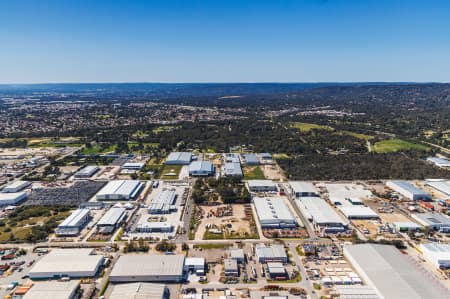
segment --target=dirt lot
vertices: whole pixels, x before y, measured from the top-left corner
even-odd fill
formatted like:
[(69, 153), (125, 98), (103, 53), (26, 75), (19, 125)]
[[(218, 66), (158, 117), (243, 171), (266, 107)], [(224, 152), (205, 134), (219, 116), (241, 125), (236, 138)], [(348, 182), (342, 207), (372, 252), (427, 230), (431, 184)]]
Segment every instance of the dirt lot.
[(278, 180), (282, 181), (285, 179), (283, 174), (279, 167), (275, 164), (273, 165), (260, 165), (260, 167), (262, 170), (266, 179), (273, 180)]

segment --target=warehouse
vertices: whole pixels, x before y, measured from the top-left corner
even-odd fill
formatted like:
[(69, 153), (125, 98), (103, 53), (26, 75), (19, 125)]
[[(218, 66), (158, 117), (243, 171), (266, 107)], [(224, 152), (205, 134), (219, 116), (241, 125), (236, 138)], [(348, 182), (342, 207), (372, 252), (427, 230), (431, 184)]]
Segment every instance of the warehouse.
[(363, 281), (374, 289), (380, 298), (393, 299), (403, 298), (414, 299), (420, 299), (424, 298), (431, 299), (445, 298), (448, 294), (445, 287), (441, 289), (435, 285), (440, 282), (433, 281), (426, 275), (419, 271), (419, 268), (393, 246), (388, 245), (370, 244), (360, 244), (358, 245), (345, 245), (343, 251), (345, 256), (360, 275)]
[(114, 286), (108, 298), (109, 299), (140, 299), (138, 298), (147, 299), (164, 299), (169, 298), (169, 291), (165, 285), (160, 284), (146, 283), (142, 283), (138, 282), (136, 283), (132, 283), (118, 284)]
[(260, 162), (263, 164), (271, 164), (273, 163), (273, 159), (271, 154), (269, 153), (262, 153), (258, 154), (258, 155), (260, 159)]
[(239, 263), (243, 263), (245, 260), (244, 250), (243, 249), (235, 248), (234, 249), (230, 249), (229, 253), (229, 257), (232, 259), (236, 260)]
[(287, 278), (287, 273), (285, 268), (282, 263), (278, 262), (268, 262), (267, 265), (267, 270), (271, 279), (274, 279)]
[(289, 184), (290, 189), (295, 198), (308, 197), (319, 197), (319, 195), (318, 191), (315, 186), (311, 183), (310, 182), (294, 181), (290, 181)]
[(439, 167), (446, 168), (450, 168), (450, 161), (446, 159), (437, 157), (428, 157), (426, 160), (430, 162)]
[(88, 165), (90, 166), (86, 166), (78, 171), (79, 172), (76, 172), (74, 176), (75, 178), (86, 179), (91, 177), (101, 169), (97, 166), (95, 165)]
[(412, 200), (416, 201), (417, 200), (429, 201), (432, 199), (430, 194), (420, 189), (405, 181), (389, 181), (386, 183), (387, 187), (388, 187), (397, 192), (406, 198)]
[(96, 226), (100, 233), (112, 233), (125, 219), (127, 215), (126, 213), (126, 209), (124, 208), (117, 207), (113, 207), (107, 211), (99, 221)]
[(261, 198), (256, 196), (253, 200), (259, 220), (262, 228), (292, 228), (298, 226), (294, 216), (287, 205), (283, 198), (279, 197), (267, 197)]
[(53, 249), (39, 261), (34, 266), (29, 273), (30, 279), (57, 279), (62, 277), (77, 278), (81, 278), (94, 277), (97, 273), (104, 260), (102, 255), (92, 255), (92, 249)]
[(211, 162), (205, 161), (193, 161), (189, 166), (189, 175), (192, 176), (210, 176), (214, 175), (215, 171), (215, 167), (214, 166)]
[(438, 243), (426, 243), (424, 244), (420, 244), (419, 247), (423, 254), (424, 258), (432, 263), (436, 268), (444, 270), (450, 269), (450, 244)]
[(249, 180), (247, 181), (248, 189), (252, 192), (276, 192), (278, 191), (277, 186), (273, 181), (269, 180)]
[(57, 236), (74, 236), (78, 235), (85, 225), (89, 222), (91, 218), (89, 209), (79, 209), (76, 210), (60, 224), (58, 226), (55, 231)]
[(25, 192), (17, 192), (13, 193), (0, 193), (0, 206), (16, 205), (18, 204), (27, 198), (27, 193)]
[(245, 154), (243, 155), (242, 155), (244, 162), (247, 166), (255, 166), (259, 165), (259, 161), (256, 155), (254, 154)]
[(160, 191), (152, 200), (148, 208), (148, 213), (151, 214), (168, 214), (172, 212), (177, 210), (175, 203), (177, 196), (176, 192), (172, 190), (163, 190), (165, 191)]
[(372, 287), (363, 285), (335, 285), (331, 292), (332, 298), (343, 299), (381, 299), (377, 294), (377, 293)]
[(191, 162), (193, 158), (193, 157), (192, 153), (188, 152), (171, 152), (167, 158), (165, 163), (168, 165), (189, 165)]
[(346, 205), (348, 206), (339, 206), (338, 208), (343, 214), (347, 219), (380, 219), (379, 215), (370, 208), (365, 206), (360, 205), (356, 205), (350, 206)]
[(430, 212), (426, 213), (415, 213), (410, 216), (420, 224), (427, 228), (431, 228), (438, 231), (443, 232), (450, 232), (450, 219), (447, 217), (439, 213), (435, 212), (432, 213)]
[(58, 282), (53, 281), (41, 282), (35, 283), (26, 293), (21, 299), (40, 299), (44, 298), (59, 299), (74, 299), (79, 298), (80, 282), (72, 280), (74, 281)]
[(183, 281), (184, 277), (183, 273), (185, 256), (181, 255), (162, 255), (147, 254), (143, 255), (123, 255), (119, 257), (110, 274), (110, 282), (179, 282)]
[(3, 193), (16, 193), (30, 186), (31, 186), (32, 183), (28, 181), (16, 181), (4, 187), (2, 190)]
[(223, 167), (223, 174), (226, 176), (237, 176), (242, 177), (243, 175), (242, 169), (241, 168), (240, 163), (236, 162), (227, 162)]
[(423, 227), (413, 222), (393, 222), (392, 224), (394, 228), (395, 232), (400, 232), (417, 231), (422, 230)]
[(348, 222), (344, 221), (330, 205), (326, 201), (321, 198), (317, 197), (303, 197), (295, 201), (301, 213), (314, 224), (315, 229), (325, 234), (330, 233), (343, 232), (347, 230), (348, 226)]
[(170, 233), (174, 231), (174, 226), (171, 224), (167, 222), (148, 222), (144, 223), (141, 223), (136, 226), (136, 232), (143, 233)]
[(427, 185), (448, 196), (450, 196), (450, 180), (428, 180), (426, 181), (426, 185)]
[(137, 180), (116, 180), (110, 182), (99, 191), (96, 196), (96, 200), (134, 200), (137, 196), (141, 190), (143, 186), (143, 184)]
[(328, 191), (330, 202), (336, 205), (344, 205), (347, 203), (356, 204), (362, 204), (361, 199), (371, 199), (373, 196), (372, 192), (366, 189), (362, 185), (356, 184), (352, 184), (346, 183), (348, 184), (325, 184), (325, 186)]
[(127, 170), (138, 171), (142, 169), (145, 165), (145, 163), (143, 162), (126, 162), (128, 163), (124, 163), (121, 167), (122, 170)]
[(184, 268), (186, 272), (189, 272), (190, 271), (197, 274), (198, 275), (204, 275), (205, 273), (205, 258), (197, 257), (187, 257), (185, 260)]
[(288, 257), (287, 257), (285, 249), (283, 245), (273, 245), (267, 246), (263, 244), (257, 244), (255, 249), (256, 255), (260, 263), (275, 262), (287, 263), (288, 261)]
[(240, 159), (238, 154), (232, 153), (225, 153), (224, 156), (224, 161), (227, 163), (240, 163)]
[(237, 261), (233, 259), (231, 259), (227, 258), (229, 259), (224, 259), (223, 266), (225, 276), (232, 276), (234, 277), (239, 276), (239, 269)]

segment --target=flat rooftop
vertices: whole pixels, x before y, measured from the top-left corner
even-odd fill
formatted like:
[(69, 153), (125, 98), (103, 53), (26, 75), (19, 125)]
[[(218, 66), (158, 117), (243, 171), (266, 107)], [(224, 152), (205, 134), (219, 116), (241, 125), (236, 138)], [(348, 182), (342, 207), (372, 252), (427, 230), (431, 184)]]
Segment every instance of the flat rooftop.
[(301, 211), (305, 210), (311, 217), (315, 222), (319, 224), (324, 223), (322, 224), (331, 223), (339, 223), (343, 225), (349, 224), (341, 218), (338, 214), (324, 199), (317, 197), (304, 197), (295, 201), (298, 203)]
[(21, 299), (40, 299), (44, 298), (47, 299), (72, 299), (80, 284), (79, 281), (71, 280), (73, 281), (60, 282), (54, 281), (38, 282), (33, 285), (30, 289)]
[(136, 282), (138, 283), (130, 283), (120, 284), (114, 285), (111, 293), (108, 298), (111, 299), (163, 299), (166, 292), (166, 286), (162, 284), (146, 283)]

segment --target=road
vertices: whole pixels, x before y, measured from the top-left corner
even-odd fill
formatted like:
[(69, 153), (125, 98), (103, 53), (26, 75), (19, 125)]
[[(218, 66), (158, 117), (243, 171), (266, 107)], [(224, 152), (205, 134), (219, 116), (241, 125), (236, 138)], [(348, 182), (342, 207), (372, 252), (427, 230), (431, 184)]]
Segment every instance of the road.
[(306, 290), (309, 295), (312, 299), (316, 299), (318, 297), (317, 296), (312, 285), (310, 280), (307, 280), (308, 276), (299, 256), (298, 255), (296, 251), (296, 244), (290, 243), (288, 245), (290, 251), (299, 271), (300, 271), (302, 277), (302, 281), (299, 284), (300, 287)]

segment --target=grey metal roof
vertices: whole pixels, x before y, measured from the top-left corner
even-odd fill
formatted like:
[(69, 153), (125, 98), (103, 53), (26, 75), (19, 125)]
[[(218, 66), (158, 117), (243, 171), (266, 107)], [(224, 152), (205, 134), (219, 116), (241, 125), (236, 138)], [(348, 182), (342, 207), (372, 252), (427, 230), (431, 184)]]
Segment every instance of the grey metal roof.
[(20, 181), (16, 181), (9, 184), (3, 188), (2, 192), (16, 192), (13, 190), (17, 190), (19, 191), (31, 185), (32, 183), (28, 181), (22, 181), (18, 180)]
[(140, 276), (180, 276), (183, 274), (183, 270), (185, 257), (182, 255), (170, 255), (141, 254), (137, 255), (122, 255), (115, 264), (111, 272), (110, 276), (112, 280), (116, 277), (131, 276), (129, 277)]
[(33, 285), (30, 289), (21, 299), (40, 299), (44, 298), (49, 299), (71, 299), (75, 293), (80, 283), (79, 281), (71, 280), (73, 281), (60, 282), (54, 281), (38, 282)]
[(126, 212), (126, 208), (114, 207), (113, 207), (108, 210), (98, 222), (97, 225), (100, 226), (114, 226), (124, 218)]
[(277, 184), (270, 180), (248, 180), (247, 182), (249, 187), (251, 188), (264, 187), (276, 188), (275, 189), (277, 188)]
[(292, 189), (294, 193), (303, 193), (318, 194), (318, 191), (315, 186), (311, 182), (297, 181), (289, 181), (289, 184)]
[(173, 152), (171, 153), (170, 153), (166, 160), (166, 163), (170, 164), (171, 163), (188, 164), (191, 162), (192, 158), (192, 153), (188, 152)]
[(429, 186), (447, 195), (450, 195), (450, 180), (429, 180), (425, 183)]
[(266, 246), (263, 244), (257, 244), (256, 247), (256, 254), (259, 258), (272, 259), (287, 259), (286, 251), (283, 245), (276, 245)]
[(446, 159), (437, 157), (430, 157), (426, 160), (429, 161), (439, 166), (448, 167), (450, 167), (450, 161)]
[(111, 181), (98, 192), (97, 196), (101, 197), (110, 195), (115, 196), (120, 196), (126, 198), (130, 198), (134, 196), (137, 191), (141, 188), (142, 184), (139, 180), (115, 180)]
[(362, 244), (358, 245), (348, 245), (344, 247), (344, 254), (359, 273), (364, 281), (373, 287), (381, 298), (392, 299), (404, 298), (413, 299), (438, 299), (447, 298), (449, 293), (438, 281), (432, 281), (428, 276), (423, 274), (413, 261), (409, 260), (408, 257), (400, 253), (394, 246), (374, 244)]
[(137, 282), (139, 283), (132, 283), (118, 284), (114, 286), (110, 295), (109, 294), (109, 299), (163, 299), (166, 292), (166, 286), (162, 284), (143, 283)]
[(427, 213), (418, 213), (412, 214), (412, 217), (418, 221), (423, 225), (428, 226), (432, 226), (441, 225), (450, 226), (450, 219), (447, 217), (439, 213), (435, 212), (433, 213), (429, 212)]
[(214, 171), (214, 167), (212, 163), (207, 161), (193, 161), (189, 166), (189, 172), (212, 172)]
[(430, 196), (428, 193), (416, 187), (410, 183), (405, 181), (391, 181), (390, 183), (395, 185), (413, 194), (418, 195), (426, 195)]
[(254, 154), (244, 154), (243, 156), (246, 163), (247, 164), (259, 164), (259, 161), (256, 155)]
[(256, 209), (259, 218), (262, 224), (266, 221), (277, 221), (289, 223), (295, 222), (295, 218), (294, 216), (285, 202), (283, 198), (279, 197), (266, 197), (262, 198), (258, 197), (254, 197), (253, 199)]
[(88, 215), (89, 215), (90, 211), (89, 209), (78, 209), (73, 212), (72, 212), (70, 216), (65, 219), (58, 227), (65, 227), (74, 226), (78, 226), (82, 220), (83, 219)]
[(242, 176), (243, 174), (240, 164), (241, 163), (235, 162), (228, 162), (224, 164), (225, 175), (230, 176)]
[(320, 224), (335, 223), (339, 223), (343, 225), (347, 225), (347, 222), (342, 219), (337, 213), (326, 201), (321, 198), (317, 197), (304, 197), (295, 201), (298, 203), (301, 210), (303, 209), (307, 211), (311, 216), (316, 223)]
[(226, 153), (224, 154), (225, 158), (225, 161), (229, 163), (240, 163), (239, 155), (235, 153)]
[(99, 167), (95, 165), (88, 165), (78, 171), (75, 175), (76, 176), (80, 176), (78, 175), (85, 176), (89, 176), (93, 174), (100, 169), (99, 168)]

